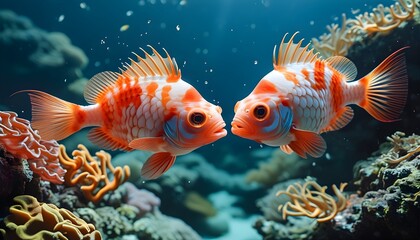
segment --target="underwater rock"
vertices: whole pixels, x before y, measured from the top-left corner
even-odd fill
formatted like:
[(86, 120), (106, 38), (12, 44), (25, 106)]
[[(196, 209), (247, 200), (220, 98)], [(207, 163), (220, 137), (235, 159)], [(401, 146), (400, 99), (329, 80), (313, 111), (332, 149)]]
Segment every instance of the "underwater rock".
[(275, 240), (312, 239), (312, 235), (317, 227), (317, 222), (310, 218), (304, 217), (289, 217), (286, 224), (282, 224), (278, 222), (271, 220), (260, 218), (256, 220), (253, 226), (263, 238), (265, 240)]
[(134, 230), (139, 238), (143, 240), (200, 240), (201, 238), (192, 228), (187, 225), (181, 220), (172, 217), (166, 216), (162, 214), (157, 209), (152, 213), (148, 213), (145, 217), (138, 220), (134, 223)]
[(32, 172), (29, 168), (29, 166), (26, 160), (16, 158), (12, 155), (0, 147), (0, 182), (2, 186), (0, 189), (0, 198), (1, 202), (0, 209), (0, 217), (6, 215), (9, 207), (13, 202), (13, 198), (19, 195), (27, 194), (34, 195), (40, 197), (41, 190), (40, 189), (40, 182), (39, 177), (34, 177)]
[[(255, 194), (263, 191), (257, 186), (251, 186), (245, 183), (243, 175), (232, 175), (221, 169), (217, 168), (206, 160), (203, 156), (197, 153), (189, 153), (191, 154), (179, 157), (173, 167), (166, 173), (157, 179), (150, 181), (137, 180), (136, 186), (149, 190), (158, 196), (161, 200), (160, 210), (165, 214), (176, 217), (181, 219), (191, 226), (201, 234), (216, 234), (215, 237), (226, 232), (208, 228), (219, 225), (224, 225), (224, 228), (218, 227), (218, 229), (226, 229), (227, 222), (223, 221), (216, 224), (218, 218), (216, 214), (213, 220), (202, 213), (210, 211), (198, 211), (197, 205), (188, 207), (188, 196), (191, 192), (195, 192), (200, 195), (202, 199), (206, 199), (208, 195), (217, 192), (223, 189), (231, 194), (240, 197), (235, 204), (239, 207), (254, 209), (253, 200), (261, 194)], [(201, 208), (209, 205), (204, 203), (205, 201), (201, 201)]]
[[(19, 84), (2, 85), (5, 92), (12, 93), (18, 90), (33, 88), (39, 80), (51, 83), (49, 86), (60, 91), (59, 85), (66, 79), (71, 82), (82, 77), (81, 70), (87, 65), (88, 60), (84, 52), (79, 48), (71, 44), (71, 42), (65, 34), (57, 32), (47, 32), (34, 26), (30, 20), (24, 16), (20, 16), (9, 10), (0, 10), (0, 53), (0, 64), (2, 67), (0, 74), (0, 79), (8, 79), (8, 81), (15, 81)], [(19, 87), (19, 89), (6, 89), (10, 87)]]
[(358, 194), (352, 194), (348, 200), (348, 205), (346, 210), (337, 214), (332, 225), (328, 228), (325, 224), (317, 233), (318, 239), (326, 239), (333, 237), (337, 239), (417, 239), (420, 225), (420, 200), (419, 196), (420, 190), (420, 136), (414, 134), (407, 137), (402, 132), (398, 132), (387, 139), (391, 142), (383, 144), (379, 153), (365, 161), (358, 163), (355, 169), (356, 180), (355, 182), (359, 187)]
[(271, 154), (271, 155), (266, 162), (261, 162), (258, 169), (254, 169), (247, 172), (246, 177), (246, 182), (256, 182), (265, 186), (271, 186), (279, 182), (281, 182), (287, 179), (300, 177), (304, 176), (310, 164), (310, 161), (305, 161), (301, 159), (295, 154), (287, 154), (279, 149), (275, 149)]
[(159, 198), (157, 196), (150, 192), (146, 190), (142, 189), (138, 189), (134, 184), (130, 183), (125, 183), (123, 186), (127, 189), (126, 202), (129, 205), (136, 207), (138, 210), (137, 215), (140, 217), (153, 210), (153, 208), (158, 207), (160, 206), (161, 202)]

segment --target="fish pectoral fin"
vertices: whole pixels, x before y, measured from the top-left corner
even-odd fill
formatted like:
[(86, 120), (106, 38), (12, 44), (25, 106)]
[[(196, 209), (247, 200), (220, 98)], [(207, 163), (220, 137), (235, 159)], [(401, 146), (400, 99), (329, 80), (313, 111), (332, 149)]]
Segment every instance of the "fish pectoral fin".
[(290, 147), (289, 145), (281, 145), (280, 148), (284, 153), (289, 154), (293, 153), (293, 151)]
[(176, 157), (171, 154), (172, 153), (166, 152), (160, 152), (152, 155), (144, 164), (141, 170), (141, 174), (142, 178), (147, 179), (145, 180), (155, 179), (159, 177), (164, 173), (174, 164)]
[(346, 106), (339, 111), (333, 119), (331, 119), (327, 127), (326, 127), (320, 131), (321, 133), (325, 132), (338, 130), (344, 127), (345, 126), (352, 120), (354, 113), (352, 108), (348, 106)]
[(114, 138), (110, 135), (108, 130), (102, 127), (98, 127), (91, 129), (88, 134), (88, 139), (95, 144), (101, 148), (112, 150), (123, 149), (121, 150), (130, 151), (133, 149), (131, 149), (124, 143)]
[(304, 158), (307, 158), (307, 154), (313, 157), (321, 157), (325, 153), (326, 149), (326, 144), (323, 138), (318, 134), (314, 132), (307, 131), (294, 128), (292, 128), (291, 133), (295, 135), (296, 140), (292, 141), (288, 145), (295, 153)]
[(139, 150), (142, 150), (154, 152), (160, 152), (165, 151), (164, 146), (166, 143), (163, 137), (146, 137), (142, 138), (138, 138), (133, 140), (129, 143), (129, 147), (132, 148)]

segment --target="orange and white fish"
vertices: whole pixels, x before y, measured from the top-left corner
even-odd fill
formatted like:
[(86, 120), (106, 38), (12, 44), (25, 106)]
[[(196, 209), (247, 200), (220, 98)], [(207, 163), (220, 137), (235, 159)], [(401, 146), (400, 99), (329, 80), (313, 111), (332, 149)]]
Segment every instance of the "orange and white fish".
[(326, 144), (320, 133), (337, 130), (348, 124), (353, 119), (353, 109), (346, 105), (355, 104), (363, 108), (375, 118), (380, 121), (387, 122), (397, 120), (406, 102), (408, 85), (403, 48), (393, 53), (368, 74), (357, 81), (353, 81), (358, 73), (354, 64), (346, 57), (336, 56), (321, 60), (313, 50), (308, 49), (309, 45), (301, 47), (303, 39), (297, 43), (293, 43), (293, 39), (297, 33), (295, 33), (286, 44), (284, 41), (287, 34), (283, 37), (277, 55), (274, 47), (273, 58), (274, 70), (264, 76), (249, 95), (244, 99), (238, 102), (235, 107), (235, 115), (231, 125), (233, 134), (271, 146), (279, 146), (286, 153), (296, 152), (299, 156), (306, 158), (307, 154), (316, 157), (322, 156), (326, 149)]
[(135, 149), (150, 151), (155, 153), (144, 163), (141, 173), (144, 179), (153, 179), (159, 177), (173, 165), (176, 156), (188, 153), (204, 145), (209, 144), (227, 135), (225, 124), (221, 115), (222, 109), (205, 100), (195, 88), (181, 79), (181, 73), (177, 66), (175, 59), (171, 59), (165, 48), (166, 58), (162, 57), (153, 47), (149, 46), (153, 52), (153, 56), (141, 49), (145, 55), (145, 59), (134, 53), (138, 61), (129, 58), (131, 62), (123, 65), (125, 69), (121, 74), (108, 71), (97, 74), (87, 83), (84, 92), (84, 98), (91, 105), (81, 106), (60, 99), (43, 92), (34, 90), (28, 90), (32, 105), (32, 124), (34, 128), (39, 130), (41, 136), (45, 139), (52, 139), (61, 140), (85, 127), (95, 127), (88, 133), (88, 138), (100, 147), (113, 150), (120, 149), (128, 151)]

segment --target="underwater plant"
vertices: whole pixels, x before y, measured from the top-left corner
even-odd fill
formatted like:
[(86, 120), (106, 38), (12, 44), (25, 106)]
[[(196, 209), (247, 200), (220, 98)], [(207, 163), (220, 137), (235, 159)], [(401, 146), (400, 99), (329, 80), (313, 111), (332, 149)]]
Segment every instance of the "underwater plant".
[(91, 239), (97, 240), (102, 239), (100, 231), (95, 230), (95, 226), (94, 226), (77, 217), (67, 209), (59, 208), (53, 204), (41, 203), (35, 198), (29, 195), (21, 195), (14, 198), (14, 201), (18, 203), (10, 207), (10, 215), (5, 218), (4, 221), (6, 228), (4, 229), (0, 229), (0, 232), (5, 239), (21, 239), (44, 240), (60, 239), (64, 240), (83, 239)]
[(346, 207), (346, 198), (343, 194), (343, 191), (347, 184), (348, 183), (341, 183), (338, 189), (336, 185), (332, 185), (333, 190), (338, 199), (336, 200), (326, 192), (327, 186), (322, 187), (314, 181), (306, 181), (303, 185), (298, 182), (290, 186), (284, 191), (277, 192), (276, 196), (286, 195), (291, 199), (287, 203), (278, 206), (278, 210), (282, 212), (282, 216), (285, 220), (287, 216), (305, 216), (310, 218), (314, 218), (319, 222), (326, 222), (331, 220), (336, 216), (338, 212), (343, 211)]
[(0, 147), (3, 148), (17, 158), (25, 159), (28, 161), (30, 169), (35, 173), (39, 175), (42, 180), (48, 181), (56, 184), (60, 184), (64, 181), (63, 177), (66, 172), (61, 166), (58, 159), (59, 151), (59, 144), (54, 140), (45, 140), (39, 135), (38, 131), (32, 129), (30, 122), (26, 119), (18, 118), (18, 115), (14, 112), (6, 112), (0, 111)]
[[(72, 152), (72, 158), (68, 156), (64, 145), (60, 145), (59, 150), (60, 148), (59, 160), (62, 165), (67, 171), (64, 177), (66, 185), (70, 186), (81, 185), (80, 188), (86, 198), (94, 203), (98, 203), (107, 192), (115, 190), (117, 188), (129, 178), (130, 174), (130, 170), (128, 166), (120, 167), (114, 167), (111, 163), (111, 155), (102, 150), (96, 153), (96, 157), (92, 156), (84, 145), (80, 144), (78, 146), (79, 149)], [(112, 181), (109, 176), (109, 175), (113, 175)]]

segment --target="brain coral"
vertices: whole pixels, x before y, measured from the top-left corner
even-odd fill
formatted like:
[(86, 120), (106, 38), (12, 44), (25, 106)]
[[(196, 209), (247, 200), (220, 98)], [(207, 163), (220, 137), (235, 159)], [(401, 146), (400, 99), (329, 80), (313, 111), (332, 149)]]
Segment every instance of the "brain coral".
[(53, 183), (59, 184), (64, 181), (63, 177), (66, 171), (61, 166), (58, 160), (59, 150), (59, 146), (57, 142), (53, 140), (45, 141), (47, 140), (42, 140), (38, 132), (32, 129), (28, 120), (18, 118), (16, 113), (12, 112), (4, 112), (0, 111), (0, 146), (17, 158), (22, 158), (27, 160), (32, 171), (40, 176), (42, 180), (49, 181)]
[(96, 230), (94, 226), (85, 222), (84, 220), (78, 218), (71, 212), (63, 208), (59, 208), (52, 204), (40, 203), (34, 197), (27, 195), (21, 195), (14, 198), (14, 199), (18, 204), (10, 207), (10, 215), (4, 219), (6, 229), (0, 229), (0, 231), (5, 239), (29, 239), (33, 240), (62, 239), (102, 239), (100, 232)]

